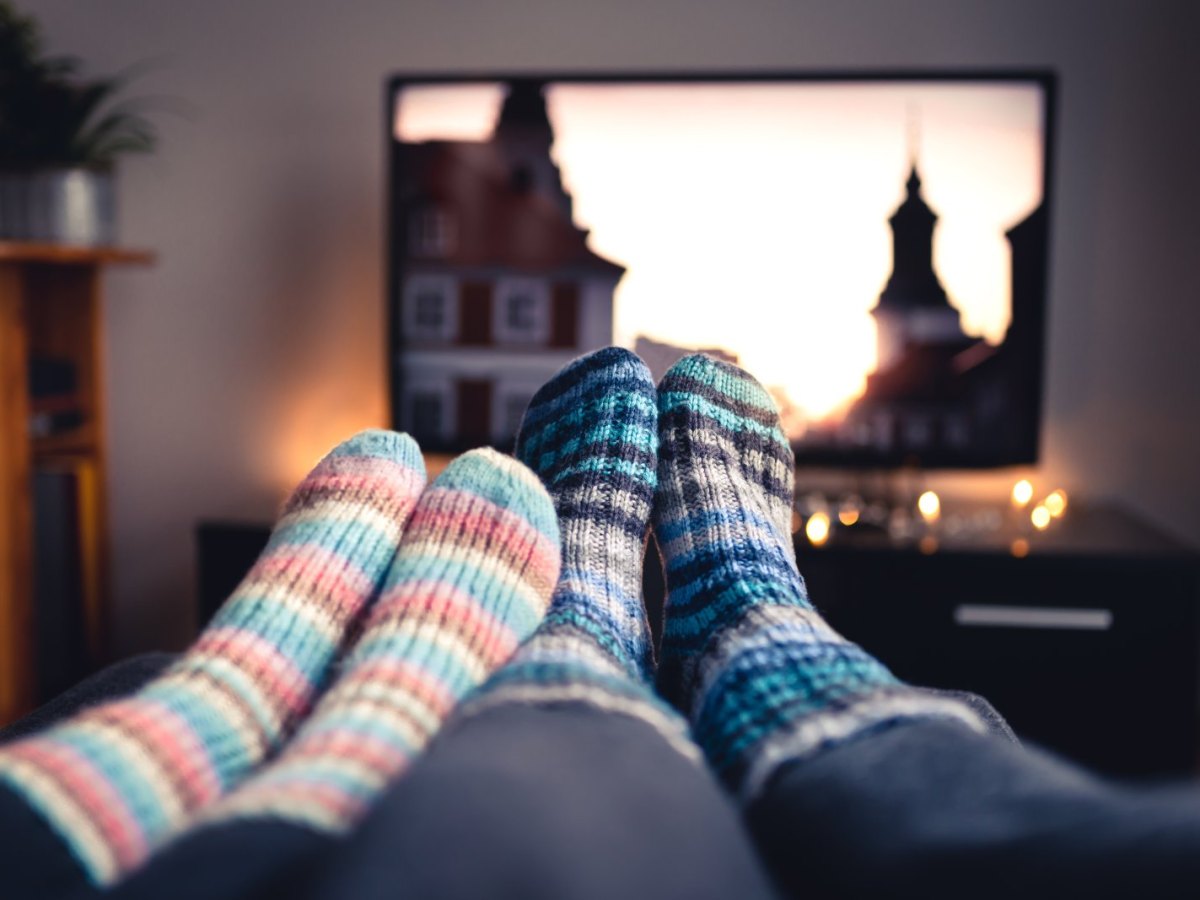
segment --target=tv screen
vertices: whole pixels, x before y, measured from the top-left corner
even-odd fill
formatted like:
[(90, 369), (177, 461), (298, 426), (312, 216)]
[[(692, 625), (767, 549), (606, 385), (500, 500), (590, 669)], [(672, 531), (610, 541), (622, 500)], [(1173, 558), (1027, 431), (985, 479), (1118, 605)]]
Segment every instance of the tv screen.
[(578, 355), (613, 343), (631, 348), (658, 377), (680, 356), (700, 350), (746, 367), (773, 393), (800, 463), (856, 466), (982, 467), (1034, 462), (1038, 452), (1048, 246), (1047, 213), (1054, 77), (1048, 72), (655, 76), (395, 77), (388, 85), (392, 419), (430, 450), (458, 450), (481, 444), (509, 447), (529, 398), (555, 371)]

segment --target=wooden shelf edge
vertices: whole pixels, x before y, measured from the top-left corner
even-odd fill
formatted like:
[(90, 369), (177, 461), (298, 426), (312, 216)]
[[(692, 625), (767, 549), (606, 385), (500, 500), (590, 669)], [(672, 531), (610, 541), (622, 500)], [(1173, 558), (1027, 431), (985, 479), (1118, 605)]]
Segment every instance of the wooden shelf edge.
[(32, 439), (32, 458), (38, 462), (50, 460), (63, 456), (89, 456), (98, 454), (99, 446), (93, 431), (85, 426), (60, 434)]
[(156, 261), (156, 253), (147, 250), (109, 246), (91, 246), (32, 242), (0, 241), (0, 262), (10, 262), (91, 265), (100, 264), (118, 264), (149, 265)]

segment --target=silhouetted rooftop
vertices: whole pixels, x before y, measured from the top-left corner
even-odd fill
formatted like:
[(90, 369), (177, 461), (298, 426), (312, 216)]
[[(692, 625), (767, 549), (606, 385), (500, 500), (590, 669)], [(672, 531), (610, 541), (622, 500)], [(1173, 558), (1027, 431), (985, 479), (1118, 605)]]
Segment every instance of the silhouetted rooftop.
[(401, 200), (411, 210), (426, 205), (440, 208), (453, 218), (453, 235), (446, 254), (438, 257), (438, 261), (456, 265), (516, 267), (535, 272), (566, 268), (585, 268), (619, 277), (625, 268), (598, 255), (587, 246), (587, 232), (575, 226), (554, 199), (513, 177), (513, 172), (497, 141), (430, 141), (402, 145), (405, 158), (401, 166), (405, 181), (400, 186)]

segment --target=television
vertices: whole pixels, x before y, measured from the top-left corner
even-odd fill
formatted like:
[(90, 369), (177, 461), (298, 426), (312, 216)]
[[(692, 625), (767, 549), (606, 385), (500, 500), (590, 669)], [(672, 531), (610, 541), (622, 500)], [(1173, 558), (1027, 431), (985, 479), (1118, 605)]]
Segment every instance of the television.
[(1037, 459), (1041, 411), (1055, 77), (1048, 71), (908, 71), (728, 74), (544, 74), (398, 75), (387, 81), (389, 358), (393, 425), (412, 434), (427, 450), (455, 451), (482, 444), (509, 447), (530, 397), (553, 373), (578, 355), (613, 343), (643, 357), (657, 379), (679, 357), (699, 350), (737, 363), (753, 373), (774, 395), (799, 463), (827, 466), (975, 468), (1032, 463)]

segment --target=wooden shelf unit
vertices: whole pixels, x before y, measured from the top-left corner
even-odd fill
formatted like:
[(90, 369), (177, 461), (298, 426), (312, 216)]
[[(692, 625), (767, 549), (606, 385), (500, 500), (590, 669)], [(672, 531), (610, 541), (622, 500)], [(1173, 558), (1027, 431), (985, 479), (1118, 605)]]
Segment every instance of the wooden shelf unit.
[[(108, 620), (107, 557), (108, 538), (102, 332), (102, 269), (113, 264), (148, 265), (155, 256), (145, 251), (0, 241), (0, 724), (29, 711), (35, 701), (33, 472), (40, 467), (69, 467), (77, 478), (78, 543), (86, 645), (93, 664), (106, 657)], [(29, 378), (30, 359), (43, 357), (71, 361), (77, 381), (72, 406), (83, 415), (79, 428), (43, 437), (30, 436), (30, 413), (43, 407), (31, 400)]]

